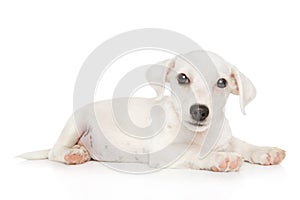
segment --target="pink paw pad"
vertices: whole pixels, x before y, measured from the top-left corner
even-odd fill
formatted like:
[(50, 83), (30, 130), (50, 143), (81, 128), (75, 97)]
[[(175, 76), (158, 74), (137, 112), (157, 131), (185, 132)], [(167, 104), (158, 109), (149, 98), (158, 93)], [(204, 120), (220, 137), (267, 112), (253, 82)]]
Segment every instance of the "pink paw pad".
[(275, 164), (279, 164), (285, 157), (285, 152), (284, 151), (280, 153), (278, 151), (276, 157), (274, 159), (273, 163)]
[(234, 157), (232, 158), (228, 157), (221, 161), (219, 165), (218, 166), (214, 166), (210, 168), (211, 171), (216, 172), (221, 172), (238, 171), (240, 169), (242, 162), (242, 157)]
[(233, 170), (238, 168), (239, 166), (239, 160), (238, 159), (236, 160), (231, 162), (230, 165), (230, 169)]
[(285, 157), (285, 151), (278, 148), (271, 148), (267, 149), (259, 150), (253, 153), (250, 159), (250, 162), (254, 164), (258, 164), (266, 166), (279, 164)]
[(76, 145), (71, 149), (75, 149), (72, 152), (66, 155), (65, 156), (64, 158), (67, 164), (72, 165), (77, 164), (81, 164), (86, 162), (90, 160), (91, 160), (91, 158), (88, 152), (85, 148), (85, 147), (80, 145)]

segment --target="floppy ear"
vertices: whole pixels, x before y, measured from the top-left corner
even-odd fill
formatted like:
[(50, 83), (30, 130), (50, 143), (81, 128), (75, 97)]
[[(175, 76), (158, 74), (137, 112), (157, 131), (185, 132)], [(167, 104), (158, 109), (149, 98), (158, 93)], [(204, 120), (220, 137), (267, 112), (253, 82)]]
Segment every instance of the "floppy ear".
[(232, 67), (231, 70), (231, 78), (233, 83), (233, 87), (232, 88), (231, 93), (238, 95), (239, 95), (240, 103), (240, 107), (243, 114), (245, 114), (245, 109), (246, 105), (252, 101), (256, 96), (256, 90), (254, 86), (250, 80), (235, 67)]
[(163, 96), (165, 88), (165, 83), (169, 81), (167, 77), (170, 72), (172, 68), (174, 68), (175, 63), (175, 59), (168, 59), (151, 66), (147, 71), (146, 74), (146, 78), (147, 80), (150, 84), (157, 94), (157, 98), (161, 98)]

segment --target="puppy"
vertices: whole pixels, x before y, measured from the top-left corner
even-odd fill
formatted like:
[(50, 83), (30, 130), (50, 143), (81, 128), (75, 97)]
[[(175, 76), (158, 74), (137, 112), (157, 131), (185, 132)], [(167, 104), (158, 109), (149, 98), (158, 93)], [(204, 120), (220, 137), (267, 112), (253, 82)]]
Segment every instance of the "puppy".
[[(47, 159), (68, 164), (81, 164), (91, 160), (110, 162), (127, 162), (144, 163), (154, 168), (161, 168), (166, 167), (179, 168), (203, 169), (218, 172), (238, 171), (244, 160), (253, 164), (268, 165), (279, 164), (285, 157), (285, 151), (274, 147), (261, 147), (246, 143), (232, 136), (228, 121), (224, 116), (224, 107), (229, 94), (240, 95), (240, 106), (243, 113), (246, 105), (256, 97), (256, 91), (250, 80), (235, 67), (214, 53), (202, 51), (201, 55), (205, 54), (211, 61), (215, 67), (217, 75), (207, 81), (193, 65), (179, 56), (159, 63), (159, 66), (152, 66), (145, 75), (157, 94), (156, 98), (121, 98), (97, 102), (78, 109), (68, 120), (60, 136), (51, 150), (26, 153), (19, 157), (27, 159)], [(194, 59), (199, 59), (199, 52), (192, 52), (184, 56)], [(165, 83), (169, 85), (171, 96), (164, 96)], [(216, 98), (212, 99), (212, 92)]]

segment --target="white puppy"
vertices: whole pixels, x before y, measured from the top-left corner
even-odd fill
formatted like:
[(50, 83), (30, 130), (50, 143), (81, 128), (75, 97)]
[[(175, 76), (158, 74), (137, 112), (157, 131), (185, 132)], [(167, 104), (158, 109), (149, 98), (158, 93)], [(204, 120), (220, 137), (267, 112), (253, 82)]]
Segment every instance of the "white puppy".
[[(228, 95), (232, 93), (240, 96), (240, 105), (243, 113), (246, 105), (255, 98), (256, 92), (250, 80), (233, 66), (214, 53), (206, 52), (216, 68), (219, 76), (209, 84), (192, 65), (179, 57), (161, 62), (166, 68), (152, 67), (147, 73), (148, 81), (153, 83), (170, 84), (171, 96), (163, 96), (164, 88), (155, 84), (151, 84), (159, 96), (153, 99), (139, 98), (123, 98), (106, 101), (97, 102), (79, 109), (70, 117), (59, 138), (51, 150), (40, 151), (23, 154), (21, 158), (32, 159), (47, 159), (69, 164), (80, 164), (91, 160), (115, 162), (131, 162), (146, 163), (153, 167), (166, 167), (181, 168), (204, 169), (223, 172), (239, 170), (243, 161), (264, 165), (271, 165), (280, 163), (285, 158), (285, 151), (278, 148), (268, 147), (260, 147), (248, 144), (232, 136), (228, 122), (224, 117), (222, 121), (223, 111)], [(213, 139), (213, 143), (209, 142), (210, 129), (215, 122), (223, 124)], [(211, 101), (211, 95), (209, 90), (222, 96), (218, 102)], [(163, 108), (164, 113), (152, 112), (156, 106)], [(122, 115), (125, 105), (128, 116)], [(221, 118), (214, 119), (212, 115), (220, 114)], [(160, 123), (153, 125), (153, 117)], [(201, 156), (201, 149), (207, 152)], [(193, 51), (189, 56), (198, 55)], [(128, 118), (134, 123), (129, 125)], [(149, 127), (150, 123), (154, 126)]]

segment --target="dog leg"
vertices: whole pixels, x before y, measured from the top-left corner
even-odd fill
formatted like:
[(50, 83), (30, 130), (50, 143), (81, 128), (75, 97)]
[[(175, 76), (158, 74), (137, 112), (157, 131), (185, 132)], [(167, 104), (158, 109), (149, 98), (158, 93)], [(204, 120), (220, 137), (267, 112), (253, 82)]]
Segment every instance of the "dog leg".
[[(81, 144), (77, 144), (81, 136), (85, 133), (86, 133), (87, 129), (85, 124), (84, 121), (80, 124), (76, 124), (74, 117), (73, 115), (68, 121), (65, 126), (59, 138), (50, 151), (48, 155), (48, 159), (51, 160), (60, 162), (68, 164), (80, 164), (89, 161), (91, 158), (88, 152), (85, 147)], [(80, 121), (82, 120), (78, 120), (76, 121)]]
[(244, 157), (245, 161), (255, 164), (266, 165), (272, 165), (279, 164), (285, 157), (285, 151), (276, 147), (261, 147), (249, 144), (245, 142), (233, 137), (230, 142), (228, 149), (228, 151), (231, 151), (236, 152), (240, 154)]
[(199, 170), (201, 169), (214, 171), (215, 172), (229, 172), (238, 171), (240, 168), (243, 162), (243, 158), (240, 154), (233, 152), (218, 152), (214, 151), (210, 153), (204, 158), (198, 158), (199, 152), (199, 146), (195, 145), (192, 145), (186, 153), (171, 166), (171, 168), (187, 168)]

